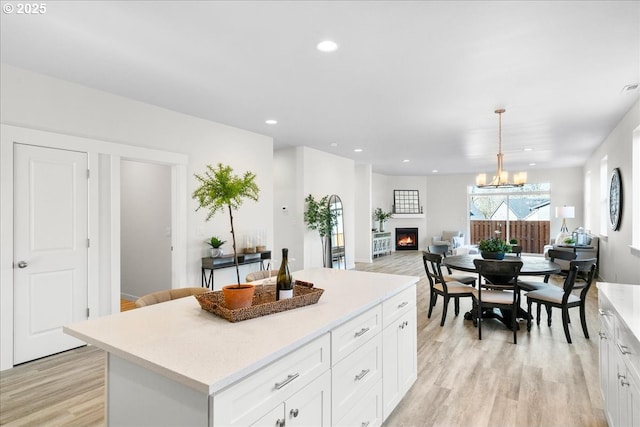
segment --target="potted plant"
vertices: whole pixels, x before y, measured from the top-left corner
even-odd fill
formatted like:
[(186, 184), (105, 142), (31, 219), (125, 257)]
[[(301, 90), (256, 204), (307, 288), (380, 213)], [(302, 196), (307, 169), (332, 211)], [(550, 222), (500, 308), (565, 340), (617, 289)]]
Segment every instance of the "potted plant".
[(258, 200), (259, 189), (255, 181), (256, 175), (251, 172), (247, 172), (241, 177), (233, 174), (233, 170), (230, 166), (219, 163), (216, 168), (208, 164), (203, 175), (194, 174), (200, 185), (193, 193), (192, 197), (198, 200), (199, 206), (196, 210), (203, 208), (208, 209), (207, 222), (216, 213), (228, 208), (231, 229), (232, 243), (237, 280), (237, 284), (222, 287), (226, 307), (232, 309), (250, 306), (255, 289), (253, 285), (240, 283), (240, 276), (233, 216), (233, 210), (238, 208), (245, 199)]
[(384, 231), (384, 222), (389, 219), (392, 215), (392, 213), (390, 212), (385, 212), (380, 208), (376, 208), (374, 211), (374, 217), (379, 223), (379, 231), (382, 232)]
[(337, 217), (331, 210), (328, 202), (329, 196), (325, 195), (317, 201), (310, 193), (305, 199), (307, 205), (304, 214), (304, 221), (307, 225), (308, 229), (318, 231), (321, 240), (323, 257), (323, 267), (330, 267), (331, 257), (327, 252), (328, 248), (328, 239), (334, 226), (337, 221)]
[(478, 247), (481, 253), (481, 256), (486, 259), (504, 259), (505, 253), (511, 252), (511, 247), (509, 243), (502, 239), (498, 237), (493, 238), (484, 240), (480, 240)]
[(516, 245), (518, 244), (518, 240), (514, 238), (510, 239), (509, 243), (512, 245)]
[(210, 245), (211, 249), (211, 256), (215, 258), (215, 257), (219, 257), (223, 255), (223, 251), (220, 247), (227, 241), (220, 240), (217, 236), (213, 236), (207, 243)]

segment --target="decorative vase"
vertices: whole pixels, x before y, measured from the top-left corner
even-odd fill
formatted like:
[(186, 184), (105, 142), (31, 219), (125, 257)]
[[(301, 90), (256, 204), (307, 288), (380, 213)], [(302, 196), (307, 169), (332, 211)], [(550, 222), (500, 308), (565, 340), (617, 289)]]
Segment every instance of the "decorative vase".
[(495, 252), (481, 251), (481, 255), (483, 259), (490, 259), (503, 260), (505, 256), (505, 252)]
[(211, 248), (211, 257), (215, 258), (223, 255), (223, 250), (220, 248)]
[(222, 287), (222, 292), (224, 299), (224, 303), (225, 307), (232, 310), (251, 306), (255, 290), (255, 286), (250, 284), (242, 284), (238, 285), (230, 285)]
[(379, 221), (379, 230), (380, 232), (384, 232), (384, 223), (383, 221)]

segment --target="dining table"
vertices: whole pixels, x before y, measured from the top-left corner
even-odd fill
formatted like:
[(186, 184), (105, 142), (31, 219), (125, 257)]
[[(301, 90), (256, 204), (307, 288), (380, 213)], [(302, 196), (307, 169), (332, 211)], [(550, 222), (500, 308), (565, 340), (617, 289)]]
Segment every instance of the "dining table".
[[(507, 262), (522, 261), (523, 265), (518, 276), (545, 276), (551, 274), (557, 274), (561, 272), (561, 266), (541, 256), (519, 256), (506, 254), (502, 262)], [(468, 272), (477, 272), (473, 259), (482, 259), (480, 254), (474, 255), (460, 255), (448, 256), (443, 259), (443, 264), (452, 269)], [(500, 315), (491, 310), (483, 313), (483, 318), (495, 318), (504, 323), (507, 328), (511, 328), (512, 322), (512, 313), (508, 310), (501, 310)], [(528, 313), (520, 307), (516, 317), (525, 319), (528, 317)], [(476, 317), (472, 311), (465, 313), (464, 318), (475, 322)]]

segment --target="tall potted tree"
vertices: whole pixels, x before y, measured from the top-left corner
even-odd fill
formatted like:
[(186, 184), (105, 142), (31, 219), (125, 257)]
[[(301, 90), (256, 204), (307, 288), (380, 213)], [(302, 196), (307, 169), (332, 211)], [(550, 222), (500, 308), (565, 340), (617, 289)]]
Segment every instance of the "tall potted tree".
[(203, 208), (208, 210), (206, 221), (210, 219), (218, 212), (228, 208), (237, 281), (236, 285), (223, 286), (223, 293), (226, 307), (232, 309), (250, 306), (252, 301), (253, 295), (255, 289), (253, 285), (240, 283), (240, 277), (233, 217), (233, 209), (237, 210), (245, 199), (258, 200), (259, 189), (255, 181), (255, 174), (248, 171), (241, 177), (233, 174), (233, 169), (229, 166), (218, 163), (217, 168), (207, 164), (205, 174), (195, 176), (200, 185), (193, 193), (193, 198), (198, 200), (199, 206), (196, 210)]
[(328, 201), (330, 196), (326, 195), (317, 200), (310, 194), (304, 199), (307, 205), (304, 214), (304, 220), (308, 229), (317, 231), (321, 239), (323, 258), (323, 267), (329, 267), (331, 260), (328, 251), (328, 239), (335, 224), (337, 219), (331, 210)]

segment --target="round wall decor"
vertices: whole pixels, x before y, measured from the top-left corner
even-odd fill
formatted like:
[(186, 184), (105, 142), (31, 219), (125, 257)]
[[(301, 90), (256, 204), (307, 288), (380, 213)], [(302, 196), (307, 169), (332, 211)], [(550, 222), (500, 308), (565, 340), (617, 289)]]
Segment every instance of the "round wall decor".
[(610, 222), (612, 230), (616, 231), (619, 229), (620, 225), (622, 210), (622, 183), (619, 168), (614, 168), (611, 176), (609, 194), (609, 210)]

